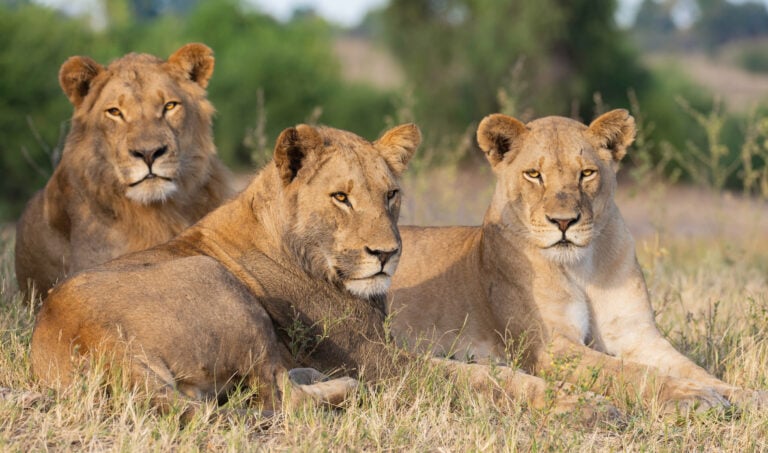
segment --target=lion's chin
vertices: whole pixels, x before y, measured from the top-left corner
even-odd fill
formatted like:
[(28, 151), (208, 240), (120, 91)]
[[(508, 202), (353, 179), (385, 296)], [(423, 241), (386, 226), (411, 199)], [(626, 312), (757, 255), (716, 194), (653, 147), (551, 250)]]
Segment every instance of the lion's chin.
[(548, 259), (559, 264), (565, 265), (578, 263), (579, 262), (586, 258), (589, 252), (589, 248), (584, 246), (579, 246), (571, 242), (564, 242), (555, 244), (542, 250), (543, 255)]
[(386, 295), (391, 282), (391, 276), (381, 273), (368, 278), (360, 279), (353, 279), (345, 280), (343, 283), (346, 289), (355, 296), (365, 299), (372, 299)]
[(174, 195), (178, 189), (176, 183), (170, 180), (159, 178), (155, 178), (150, 180), (144, 180), (137, 184), (129, 187), (126, 192), (126, 196), (130, 199), (141, 204), (148, 205), (154, 203), (161, 203), (166, 201)]

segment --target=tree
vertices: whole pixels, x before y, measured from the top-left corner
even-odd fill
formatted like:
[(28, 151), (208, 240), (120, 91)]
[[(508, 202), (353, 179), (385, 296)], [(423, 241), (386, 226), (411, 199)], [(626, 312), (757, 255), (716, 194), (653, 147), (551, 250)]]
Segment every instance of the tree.
[[(523, 80), (525, 90), (519, 90), (520, 102), (543, 114), (570, 114), (574, 104), (579, 106), (576, 113), (591, 117), (592, 93), (599, 90), (607, 102), (624, 103), (627, 88), (645, 83), (646, 75), (614, 20), (615, 0), (528, 0), (511, 2), (503, 0), (393, 0), (382, 14), (385, 37), (394, 53), (400, 58), (417, 94), (417, 120), (434, 134), (442, 135), (451, 131), (463, 131), (467, 125), (499, 109), (498, 89)], [(525, 62), (521, 74), (511, 79), (511, 71), (521, 59)]]
[(768, 34), (768, 12), (764, 4), (751, 1), (737, 4), (722, 0), (698, 0), (700, 14), (694, 25), (694, 29), (708, 47), (713, 48), (734, 40), (764, 36)]
[(42, 186), (52, 171), (57, 145), (66, 129), (66, 122), (73, 108), (59, 88), (57, 76), (60, 65), (70, 56), (93, 43), (87, 26), (83, 21), (68, 19), (53, 11), (36, 5), (20, 2), (9, 7), (0, 5), (0, 42), (6, 43), (0, 49), (0, 130), (3, 134), (0, 143), (0, 173), (4, 176), (0, 181), (0, 220), (15, 216), (34, 190)]

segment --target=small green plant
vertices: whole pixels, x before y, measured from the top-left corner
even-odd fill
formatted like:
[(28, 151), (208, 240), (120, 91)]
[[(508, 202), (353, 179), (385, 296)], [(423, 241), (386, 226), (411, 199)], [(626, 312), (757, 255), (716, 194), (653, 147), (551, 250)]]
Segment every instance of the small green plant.
[(744, 141), (740, 151), (741, 167), (740, 175), (743, 183), (743, 190), (745, 195), (756, 194), (768, 200), (768, 118), (759, 116), (755, 107), (749, 113), (746, 122)]
[(299, 363), (305, 361), (307, 357), (313, 354), (323, 341), (330, 337), (330, 330), (340, 327), (351, 315), (349, 313), (336, 319), (332, 319), (324, 318), (309, 325), (303, 321), (300, 313), (295, 311), (292, 324), (284, 328), (284, 330), (289, 339), (288, 344), (289, 351), (294, 359)]
[[(655, 165), (666, 166), (673, 162), (698, 185), (718, 191), (725, 189), (734, 176), (738, 178), (744, 195), (757, 195), (768, 199), (768, 119), (759, 115), (756, 107), (749, 111), (743, 126), (743, 139), (738, 152), (734, 152), (727, 146), (723, 136), (724, 126), (730, 118), (723, 110), (723, 103), (716, 102), (712, 110), (707, 113), (696, 110), (684, 98), (677, 98), (678, 104), (695, 122), (705, 133), (705, 141), (704, 146), (689, 140), (684, 150), (678, 149), (667, 142), (661, 143), (662, 159)], [(644, 169), (647, 164), (643, 163), (639, 168)]]
[(270, 142), (266, 132), (267, 118), (267, 114), (264, 103), (264, 90), (260, 86), (256, 93), (256, 103), (255, 114), (256, 118), (255, 125), (246, 129), (243, 141), (243, 147), (249, 151), (251, 164), (256, 168), (260, 168), (266, 164), (271, 158), (271, 151), (268, 146)]
[(679, 169), (674, 169), (666, 174), (671, 158), (670, 154), (663, 154), (660, 159), (654, 156), (654, 151), (656, 144), (652, 137), (656, 127), (654, 123), (648, 120), (641, 109), (639, 100), (634, 90), (629, 90), (628, 95), (630, 110), (635, 120), (637, 132), (629, 157), (631, 164), (629, 172), (637, 187), (645, 189), (652, 185), (662, 186), (666, 184), (674, 184), (679, 179), (680, 173)]
[(692, 141), (687, 141), (685, 151), (678, 149), (667, 143), (662, 143), (662, 151), (691, 177), (694, 182), (703, 186), (719, 191), (724, 188), (728, 179), (737, 169), (739, 165), (739, 160), (733, 158), (728, 147), (723, 143), (722, 133), (726, 118), (722, 108), (722, 103), (716, 102), (712, 110), (708, 114), (695, 110), (684, 98), (678, 97), (677, 102), (684, 112), (690, 116), (706, 133), (706, 143), (703, 148)]

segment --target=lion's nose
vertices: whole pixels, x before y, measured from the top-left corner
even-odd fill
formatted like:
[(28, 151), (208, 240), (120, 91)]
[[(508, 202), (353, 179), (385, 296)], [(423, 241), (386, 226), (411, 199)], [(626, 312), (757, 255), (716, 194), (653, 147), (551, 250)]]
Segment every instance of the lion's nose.
[(385, 265), (388, 260), (400, 250), (397, 248), (389, 250), (382, 250), (372, 249), (366, 246), (365, 249), (366, 252), (378, 258), (382, 265)]
[(561, 218), (551, 218), (547, 215), (547, 220), (552, 223), (558, 226), (561, 232), (565, 232), (570, 226), (578, 222), (580, 218), (580, 213), (576, 217), (563, 219)]
[(150, 168), (156, 159), (163, 155), (167, 152), (167, 146), (163, 146), (158, 148), (146, 150), (131, 150), (130, 153), (133, 157), (143, 160)]

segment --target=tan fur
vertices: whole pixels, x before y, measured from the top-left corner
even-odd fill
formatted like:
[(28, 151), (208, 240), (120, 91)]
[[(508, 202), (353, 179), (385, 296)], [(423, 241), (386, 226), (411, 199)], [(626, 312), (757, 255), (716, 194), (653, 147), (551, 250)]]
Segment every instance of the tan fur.
[(68, 275), (132, 251), (137, 251), (167, 241), (224, 201), (232, 194), (228, 184), (229, 174), (217, 157), (211, 130), (213, 107), (207, 99), (205, 89), (213, 70), (214, 60), (211, 49), (201, 44), (188, 44), (179, 49), (167, 61), (145, 54), (129, 54), (104, 67), (87, 57), (71, 57), (62, 65), (59, 76), (61, 87), (74, 106), (71, 128), (59, 163), (48, 183), (29, 203), (17, 226), (16, 247), (16, 273), (20, 288), (25, 289), (31, 281), (43, 292)]
[[(259, 389), (259, 397), (266, 410), (307, 400), (338, 404), (355, 388), (356, 380), (346, 377), (325, 381), (325, 376), (311, 368), (290, 369), (298, 364), (376, 381), (397, 375), (413, 357), (399, 352), (393, 364), (391, 348), (385, 347), (385, 293), (400, 256), (400, 238), (396, 224), (400, 201), (396, 176), (404, 169), (421, 138), (418, 129), (411, 125), (396, 127), (371, 144), (348, 132), (300, 126), (284, 131), (276, 145), (274, 159), (238, 197), (219, 208), (168, 243), (124, 257), (74, 276), (53, 290), (38, 315), (31, 345), (32, 370), (44, 385), (64, 390), (80, 368), (82, 359), (97, 354), (118, 359), (134, 385), (146, 386), (160, 410), (177, 400), (188, 404), (187, 417), (195, 412), (195, 400), (224, 395), (238, 381)], [(521, 398), (537, 409), (550, 406), (550, 387), (542, 379), (503, 368), (435, 360), (449, 378), (458, 378), (485, 395)], [(586, 403), (564, 386), (555, 395), (559, 411), (575, 411), (587, 422), (619, 416), (615, 409), (599, 400)], [(340, 192), (347, 196), (344, 202), (337, 198)], [(291, 390), (291, 398), (285, 402), (285, 392)]]
[(175, 400), (190, 403), (190, 416), (196, 400), (221, 397), (239, 381), (257, 390), (266, 409), (279, 408), (290, 389), (291, 401), (314, 400), (338, 405), (357, 384), (348, 377), (323, 382), (325, 376), (312, 369), (288, 370), (297, 364), (375, 380), (394, 374), (383, 331), (385, 295), (399, 258), (400, 240), (396, 224), (401, 202), (397, 179), (421, 140), (415, 125), (400, 125), (372, 144), (349, 132), (301, 125), (284, 131), (278, 140), (273, 160), (241, 194), (165, 244), (120, 258), (80, 273), (58, 286), (50, 294), (38, 315), (31, 342), (31, 360), (34, 373), (45, 385), (61, 389), (70, 384), (82, 357), (104, 355), (122, 365), (134, 386), (145, 386), (162, 410)]
[[(661, 400), (702, 408), (725, 405), (730, 401), (765, 404), (767, 393), (738, 389), (713, 377), (677, 351), (657, 330), (641, 269), (636, 260), (633, 240), (613, 199), (616, 183), (615, 170), (635, 136), (634, 120), (624, 109), (605, 113), (588, 126), (563, 117), (547, 117), (525, 124), (499, 113), (485, 118), (478, 127), (477, 138), (499, 180), (482, 226), (437, 228), (401, 227), (404, 253), (391, 290), (392, 330), (399, 341), (411, 347), (461, 359), (502, 360), (514, 354), (526, 370), (536, 373), (553, 371), (566, 359), (577, 364), (568, 380), (586, 382), (594, 378), (592, 389), (604, 393), (621, 380), (651, 398), (658, 390)], [(654, 380), (658, 387), (645, 385)]]

